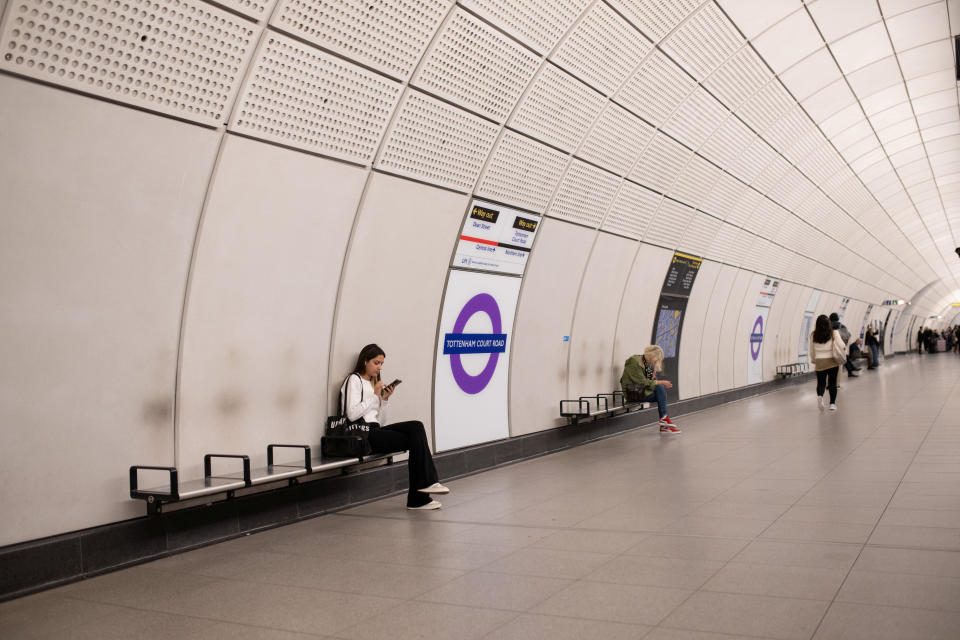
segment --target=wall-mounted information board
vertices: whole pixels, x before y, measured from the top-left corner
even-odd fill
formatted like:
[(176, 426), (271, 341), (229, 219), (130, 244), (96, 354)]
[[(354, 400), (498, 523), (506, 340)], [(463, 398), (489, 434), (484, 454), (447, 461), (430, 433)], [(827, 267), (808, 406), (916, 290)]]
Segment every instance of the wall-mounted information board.
[(540, 222), (540, 217), (530, 213), (522, 212), (500, 205), (489, 204), (478, 200), (474, 200), (462, 228), (452, 266), (458, 268), (517, 275), (522, 275)]

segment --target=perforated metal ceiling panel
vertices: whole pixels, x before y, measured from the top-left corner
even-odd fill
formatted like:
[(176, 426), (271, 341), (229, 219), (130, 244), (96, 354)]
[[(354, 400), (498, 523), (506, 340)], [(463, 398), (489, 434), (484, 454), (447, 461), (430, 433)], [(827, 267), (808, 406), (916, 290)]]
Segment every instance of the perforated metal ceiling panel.
[(222, 125), (241, 78), (242, 71), (255, 46), (257, 29), (248, 21), (197, 0), (168, 0), (11, 0), (0, 44), (0, 68), (98, 96), (207, 125)]
[(696, 212), (692, 217), (687, 230), (683, 235), (682, 248), (685, 251), (693, 254), (702, 256), (707, 252), (715, 237), (718, 230), (723, 223), (715, 218), (702, 212)]
[(655, 41), (659, 41), (678, 25), (684, 18), (691, 14), (704, 0), (610, 0), (608, 2), (635, 24), (649, 37)]
[(723, 123), (729, 112), (702, 88), (697, 87), (695, 91), (681, 104), (673, 117), (664, 124), (663, 129), (693, 149), (699, 149), (706, 141)]
[(626, 175), (638, 157), (646, 147), (653, 135), (654, 130), (634, 115), (614, 103), (609, 103), (578, 153), (580, 157), (600, 165), (620, 175)]
[(742, 192), (741, 196), (735, 204), (727, 213), (724, 219), (727, 222), (739, 226), (744, 223), (763, 199), (762, 195), (754, 189), (748, 188)]
[(755, 138), (753, 144), (745, 150), (735, 163), (726, 169), (745, 182), (752, 183), (757, 176), (771, 163), (776, 156), (775, 152), (766, 142), (759, 138)]
[(722, 174), (721, 170), (699, 156), (694, 155), (667, 194), (695, 208), (700, 208), (707, 195), (711, 190)]
[(718, 180), (701, 205), (701, 208), (719, 218), (723, 220), (734, 207), (739, 199), (748, 188), (745, 184), (727, 173), (722, 173)]
[(401, 86), (396, 82), (277, 33), (271, 33), (264, 40), (238, 99), (230, 130), (309, 151), (364, 164), (371, 163), (389, 118), (400, 96)]
[(743, 47), (732, 56), (702, 83), (730, 109), (736, 109), (772, 80), (773, 76), (753, 50), (748, 47)]
[(559, 48), (552, 60), (606, 95), (610, 95), (618, 89), (652, 46), (640, 33), (602, 2), (598, 2)]
[(461, 9), (456, 9), (442, 31), (432, 44), (412, 81), (414, 85), (501, 122), (506, 119), (520, 95), (538, 68), (540, 58), (494, 29)]
[(615, 176), (584, 162), (574, 159), (562, 181), (558, 193), (548, 211), (548, 215), (587, 226), (597, 228), (610, 206), (616, 194), (617, 189), (621, 181)]
[(714, 3), (705, 3), (701, 9), (692, 15), (671, 35), (660, 45), (663, 50), (692, 74), (700, 82), (733, 55), (745, 42), (720, 9)]
[(754, 133), (737, 118), (730, 116), (723, 123), (703, 145), (699, 150), (700, 153), (722, 167), (729, 167), (753, 141), (756, 137)]
[(568, 157), (562, 153), (517, 133), (506, 130), (495, 148), (477, 191), (478, 194), (540, 212), (545, 210), (567, 165)]
[(740, 106), (736, 111), (745, 121), (749, 122), (754, 130), (761, 134), (786, 113), (793, 109), (796, 103), (779, 83), (771, 82), (766, 85), (751, 98)]
[(685, 166), (692, 152), (668, 136), (661, 133), (654, 138), (631, 173), (630, 178), (661, 193), (666, 193)]
[(602, 224), (602, 229), (634, 238), (642, 237), (655, 214), (663, 195), (661, 195), (628, 181), (624, 181), (611, 208), (610, 212)]
[(462, 191), (472, 190), (498, 132), (496, 125), (436, 99), (413, 90), (408, 90), (390, 127), (384, 147), (377, 162), (377, 167), (391, 172)]
[(571, 152), (576, 148), (603, 107), (605, 100), (602, 96), (578, 80), (551, 64), (545, 64), (511, 119), (509, 125), (538, 139)]
[(219, 0), (219, 4), (256, 19), (261, 20), (266, 19), (270, 14), (277, 0)]
[(618, 92), (615, 97), (616, 101), (656, 126), (662, 125), (670, 116), (676, 108), (695, 88), (695, 82), (686, 74), (659, 51), (654, 51)]
[(405, 79), (412, 73), (414, 67), (454, 0), (382, 0), (375, 2), (356, 0), (280, 0), (280, 4), (270, 21), (271, 25), (395, 77)]
[(664, 197), (656, 216), (643, 237), (643, 241), (671, 249), (677, 249), (694, 213), (693, 208)]
[(543, 54), (548, 53), (555, 45), (586, 7), (590, 4), (591, 0), (462, 0), (462, 4), (513, 35)]

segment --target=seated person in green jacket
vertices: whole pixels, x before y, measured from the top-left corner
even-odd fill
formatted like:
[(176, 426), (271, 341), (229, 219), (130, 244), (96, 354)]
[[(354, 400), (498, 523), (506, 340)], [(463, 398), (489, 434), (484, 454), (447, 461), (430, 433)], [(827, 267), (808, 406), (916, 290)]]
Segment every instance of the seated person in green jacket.
[(643, 401), (648, 402), (656, 401), (658, 406), (660, 433), (663, 435), (678, 434), (682, 431), (671, 421), (667, 413), (667, 397), (666, 390), (673, 388), (670, 381), (657, 379), (657, 374), (661, 372), (664, 357), (663, 350), (658, 345), (650, 345), (644, 349), (643, 354), (634, 355), (627, 359), (624, 366), (624, 371), (620, 381), (622, 389), (626, 392), (626, 385), (632, 383), (640, 385)]

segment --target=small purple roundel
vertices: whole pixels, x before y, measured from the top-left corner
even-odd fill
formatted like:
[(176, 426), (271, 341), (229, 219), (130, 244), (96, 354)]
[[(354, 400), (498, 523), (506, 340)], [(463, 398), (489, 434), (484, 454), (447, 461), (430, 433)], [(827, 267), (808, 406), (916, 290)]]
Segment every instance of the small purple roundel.
[(758, 316), (754, 324), (750, 337), (750, 345), (751, 357), (754, 361), (758, 359), (760, 353), (763, 337), (763, 316)]

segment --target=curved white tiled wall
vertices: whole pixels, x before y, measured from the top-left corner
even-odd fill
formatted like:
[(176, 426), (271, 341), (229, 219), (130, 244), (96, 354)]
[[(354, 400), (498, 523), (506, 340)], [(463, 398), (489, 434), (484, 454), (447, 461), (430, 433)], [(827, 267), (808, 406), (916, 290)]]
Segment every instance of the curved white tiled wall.
[[(921, 74), (926, 43), (904, 54), (912, 91), (923, 92), (918, 119), (934, 127), (924, 145), (931, 165), (916, 164), (918, 137), (900, 111), (883, 112), (864, 99), (865, 120), (845, 83), (829, 88), (792, 68), (771, 46), (775, 33), (725, 0), (386, 0), (372, 4), (345, 0), (152, 0), (7, 0), (0, 32), (0, 86), (8, 112), (0, 127), (5, 149), (0, 176), (5, 202), (1, 284), (16, 295), (2, 326), (17, 347), (5, 363), (17, 363), (37, 331), (62, 315), (72, 339), (45, 351), (35, 366), (58, 373), (47, 382), (3, 367), (5, 424), (39, 425), (28, 442), (40, 449), (61, 439), (59, 424), (71, 420), (96, 443), (123, 432), (129, 444), (114, 451), (122, 464), (178, 461), (187, 475), (207, 448), (236, 447), (259, 456), (267, 440), (315, 438), (336, 386), (359, 345), (377, 339), (410, 382), (394, 416), (429, 419), (435, 330), (447, 267), (471, 195), (546, 215), (520, 293), (512, 362), (511, 432), (514, 436), (554, 426), (558, 400), (612, 387), (623, 359), (649, 342), (657, 296), (674, 248), (706, 258), (690, 299), (681, 352), (681, 393), (688, 398), (746, 383), (746, 323), (753, 312), (757, 280), (767, 274), (783, 280), (771, 311), (762, 371), (768, 381), (779, 364), (795, 361), (802, 315), (812, 288), (823, 290), (819, 311), (834, 311), (842, 297), (851, 297), (848, 326), (860, 325), (868, 303), (875, 303), (874, 320), (887, 318), (881, 300), (923, 294), (896, 324), (895, 347), (906, 347), (914, 318), (950, 302), (950, 270), (928, 255), (947, 240), (937, 235), (919, 244), (909, 211), (939, 206), (931, 182), (905, 190), (901, 178), (921, 180), (960, 150), (949, 97), (933, 73)], [(139, 508), (123, 498), (124, 474), (106, 467), (88, 472), (71, 497), (97, 495), (92, 504), (5, 530), (0, 545), (130, 517)], [(53, 299), (39, 292), (66, 286), (22, 265), (59, 264), (70, 259), (83, 285)], [(3, 470), (3, 503), (45, 495)], [(69, 292), (106, 286), (119, 279), (89, 310)], [(55, 239), (70, 229), (88, 240), (63, 251)], [(797, 68), (827, 70), (831, 63), (817, 52)], [(535, 370), (547, 381), (532, 394), (521, 381)], [(46, 396), (51, 384), (57, 401), (33, 410), (26, 399)], [(854, 93), (869, 84), (868, 72), (849, 74)], [(123, 341), (125, 352), (104, 347), (105, 335)], [(104, 319), (98, 314), (119, 304), (123, 311)], [(94, 346), (112, 356), (91, 359)], [(149, 236), (147, 251), (131, 252)]]

